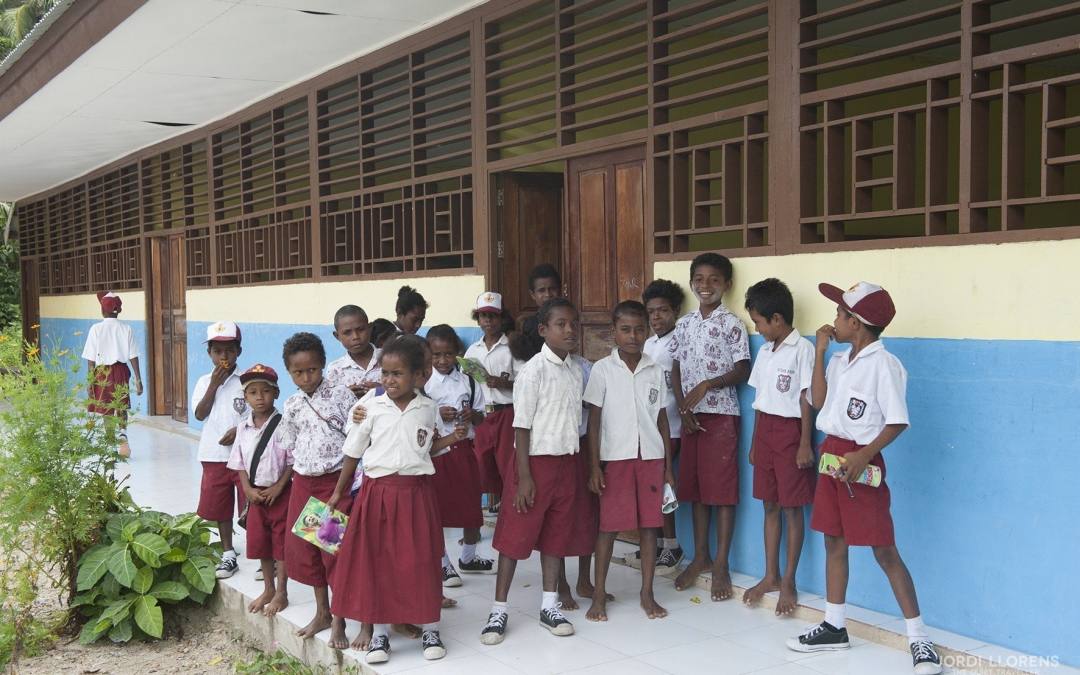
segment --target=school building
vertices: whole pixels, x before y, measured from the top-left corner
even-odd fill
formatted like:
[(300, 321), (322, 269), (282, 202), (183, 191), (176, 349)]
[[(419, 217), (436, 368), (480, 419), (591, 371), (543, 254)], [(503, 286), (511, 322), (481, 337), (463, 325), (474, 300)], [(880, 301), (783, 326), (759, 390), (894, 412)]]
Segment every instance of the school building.
[[(554, 261), (582, 315), (587, 356), (606, 353), (608, 310), (658, 277), (688, 282), (688, 260), (703, 250), (732, 257), (736, 283), (726, 303), (740, 314), (745, 287), (769, 275), (784, 279), (796, 295), (796, 325), (807, 336), (835, 314), (816, 284), (878, 281), (893, 293), (899, 313), (884, 340), (908, 368), (912, 427), (886, 452), (899, 545), (916, 580), (928, 624), (1080, 666), (1077, 495), (1080, 464), (1080, 3), (1061, 0), (384, 0), (84, 0), (61, 5), (0, 69), (0, 199), (16, 201), (26, 326), (40, 323), (41, 340), (81, 349), (82, 335), (99, 316), (94, 291), (116, 290), (143, 344), (148, 390), (136, 403), (143, 413), (189, 420), (193, 382), (209, 368), (201, 342), (209, 322), (231, 318), (244, 329), (242, 364), (260, 360), (279, 366), (282, 341), (296, 330), (314, 330), (340, 355), (329, 325), (335, 308), (349, 302), (391, 319), (397, 287), (412, 284), (431, 302), (426, 324), (451, 323), (468, 339), (478, 333), (468, 315), (478, 292), (500, 290), (515, 313), (529, 310), (525, 276), (535, 262)], [(752, 416), (743, 415), (743, 491), (733, 561), (738, 571), (761, 574), (761, 510), (751, 498), (747, 451)], [(896, 615), (890, 590), (868, 551), (854, 552), (849, 602)], [(809, 536), (798, 578), (802, 589), (824, 592), (824, 564), (821, 537)]]

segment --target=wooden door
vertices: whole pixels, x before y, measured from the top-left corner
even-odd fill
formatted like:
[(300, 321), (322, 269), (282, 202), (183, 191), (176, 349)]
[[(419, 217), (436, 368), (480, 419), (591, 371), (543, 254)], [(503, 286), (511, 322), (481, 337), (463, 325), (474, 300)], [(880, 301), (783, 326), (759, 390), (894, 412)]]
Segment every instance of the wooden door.
[(186, 346), (185, 261), (182, 235), (169, 235), (149, 239), (150, 281), (148, 297), (150, 322), (151, 380), (151, 414), (168, 415), (179, 421), (187, 422), (187, 359)]
[(529, 294), (528, 275), (532, 268), (541, 263), (550, 263), (562, 268), (561, 242), (563, 201), (563, 175), (551, 173), (503, 173), (496, 176), (496, 230), (495, 234), (496, 284), (494, 289), (503, 295), (504, 305), (517, 317), (524, 313), (534, 313), (537, 309)]
[(38, 271), (38, 263), (36, 259), (22, 259), (20, 263), (21, 277), (20, 294), (22, 321), (22, 332), (24, 341), (39, 346), (40, 304), (40, 291)]
[(593, 361), (608, 355), (612, 346), (611, 310), (620, 300), (639, 299), (647, 281), (645, 242), (645, 180), (644, 147), (636, 147), (568, 161), (568, 225), (566, 237), (568, 296), (580, 310), (582, 326), (582, 354)]

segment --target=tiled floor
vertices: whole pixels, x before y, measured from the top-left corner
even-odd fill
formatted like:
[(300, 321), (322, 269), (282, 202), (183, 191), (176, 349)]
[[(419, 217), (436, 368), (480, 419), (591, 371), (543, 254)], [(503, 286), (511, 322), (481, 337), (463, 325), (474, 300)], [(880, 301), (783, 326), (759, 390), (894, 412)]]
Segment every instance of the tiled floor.
[[(671, 612), (667, 619), (648, 621), (635, 602), (641, 578), (636, 570), (613, 564), (608, 589), (618, 598), (608, 606), (609, 622), (596, 624), (585, 620), (584, 609), (568, 613), (578, 633), (570, 638), (554, 638), (537, 624), (541, 587), (537, 555), (519, 565), (510, 598), (511, 614), (506, 641), (499, 646), (482, 646), (478, 638), (494, 595), (495, 576), (464, 576), (464, 586), (446, 591), (459, 605), (443, 612), (442, 633), (449, 654), (439, 662), (424, 661), (418, 642), (392, 636), (393, 658), (377, 669), (379, 673), (398, 673), (496, 675), (507, 673), (614, 673), (632, 675), (652, 673), (798, 675), (841, 674), (909, 675), (912, 671), (908, 653), (855, 638), (849, 652), (808, 655), (787, 651), (783, 641), (805, 627), (800, 621), (776, 618), (769, 609), (750, 609), (735, 601), (712, 603), (701, 588), (677, 593), (669, 579), (657, 578), (656, 599)], [(173, 513), (195, 510), (201, 469), (195, 458), (196, 443), (190, 434), (174, 433), (136, 423), (129, 432), (134, 456), (129, 463), (131, 492), (138, 504)], [(308, 587), (290, 584), (290, 605), (280, 619), (303, 626), (313, 613), (313, 595)], [(240, 573), (225, 582), (252, 597), (262, 588), (252, 577), (257, 565), (241, 555)], [(485, 531), (481, 551), (490, 552), (490, 531)], [(446, 538), (449, 550), (457, 551), (456, 532)], [(350, 638), (359, 626), (349, 623)], [(576, 564), (571, 565), (571, 582), (576, 574)]]

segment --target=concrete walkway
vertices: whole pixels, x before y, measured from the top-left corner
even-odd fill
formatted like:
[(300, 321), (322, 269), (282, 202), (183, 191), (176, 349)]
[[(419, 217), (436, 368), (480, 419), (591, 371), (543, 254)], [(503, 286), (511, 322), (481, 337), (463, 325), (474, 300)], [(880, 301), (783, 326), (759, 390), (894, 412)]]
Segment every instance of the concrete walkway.
[[(442, 635), (448, 651), (446, 658), (435, 663), (423, 660), (419, 642), (392, 635), (392, 660), (373, 671), (354, 651), (335, 652), (326, 645), (327, 631), (305, 644), (292, 635), (313, 616), (314, 602), (310, 587), (290, 583), (290, 607), (273, 620), (248, 615), (243, 608), (263, 587), (253, 576), (259, 564), (243, 557), (243, 530), (239, 530), (240, 572), (220, 585), (218, 607), (235, 618), (238, 627), (271, 649), (283, 648), (310, 664), (344, 667), (358, 664), (363, 672), (393, 673), (495, 675), (514, 673), (616, 673), (623, 675), (659, 673), (727, 675), (842, 675), (910, 675), (912, 670), (901, 623), (894, 617), (852, 608), (849, 629), (854, 636), (851, 651), (808, 655), (786, 650), (784, 640), (821, 619), (822, 598), (803, 593), (796, 618), (779, 619), (770, 611), (776, 599), (767, 600), (763, 609), (749, 609), (736, 600), (716, 604), (709, 600), (706, 577), (700, 580), (701, 587), (677, 593), (670, 579), (656, 579), (657, 600), (671, 612), (667, 619), (648, 621), (636, 603), (641, 578), (637, 570), (613, 564), (608, 589), (618, 598), (608, 606), (609, 622), (602, 624), (586, 621), (583, 609), (568, 613), (578, 633), (570, 638), (554, 638), (537, 624), (541, 590), (538, 555), (519, 565), (511, 595), (511, 616), (505, 643), (491, 647), (480, 644), (478, 637), (494, 597), (495, 575), (464, 576), (464, 586), (446, 591), (459, 605), (442, 613)], [(157, 418), (137, 422), (129, 430), (133, 456), (129, 464), (131, 494), (140, 505), (172, 513), (195, 510), (201, 469), (196, 459), (196, 436), (188, 427)], [(1025, 672), (1080, 673), (1072, 668), (1025, 668), (1019, 654), (956, 635), (935, 631), (933, 637), (943, 643), (945, 660), (975, 672)], [(485, 528), (480, 552), (490, 556), (490, 528)], [(447, 537), (448, 550), (457, 551), (458, 531)], [(735, 574), (734, 583), (744, 587), (755, 580)], [(349, 638), (357, 633), (359, 625), (349, 621)], [(616, 556), (632, 550), (621, 543)], [(571, 564), (571, 582), (577, 569)]]

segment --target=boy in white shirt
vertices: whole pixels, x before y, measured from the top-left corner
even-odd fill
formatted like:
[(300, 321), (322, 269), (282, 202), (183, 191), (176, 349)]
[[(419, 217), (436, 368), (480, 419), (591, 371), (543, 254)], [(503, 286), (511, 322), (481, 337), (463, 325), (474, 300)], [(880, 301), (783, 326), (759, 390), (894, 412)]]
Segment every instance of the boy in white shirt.
[[(896, 547), (882, 451), (909, 426), (906, 392), (907, 373), (898, 359), (886, 350), (878, 338), (895, 316), (895, 306), (887, 290), (873, 284), (861, 281), (846, 292), (830, 284), (819, 284), (819, 291), (838, 306), (834, 323), (818, 329), (810, 402), (819, 410), (816, 427), (827, 435), (819, 452), (841, 456), (841, 466), (837, 477), (819, 473), (810, 527), (825, 534), (826, 556), (826, 605), (824, 622), (787, 641), (788, 648), (802, 652), (843, 649), (850, 647), (845, 624), (845, 604), (848, 575), (848, 546), (870, 546), (887, 577), (905, 618), (915, 675), (935, 675), (942, 671), (941, 661), (923, 625), (913, 580)], [(857, 482), (871, 464), (881, 472), (882, 482), (876, 487)], [(825, 355), (830, 339), (851, 345), (850, 349), (832, 355), (825, 367)]]
[(88, 373), (91, 379), (88, 403), (88, 412), (97, 414), (118, 416), (120, 426), (118, 454), (125, 459), (131, 454), (126, 435), (127, 418), (130, 407), (130, 397), (125, 390), (118, 401), (116, 387), (126, 387), (133, 373), (136, 394), (140, 396), (143, 392), (139, 362), (139, 352), (135, 343), (133, 329), (117, 318), (122, 308), (121, 298), (113, 292), (102, 292), (97, 294), (103, 320), (90, 328), (82, 356), (88, 363)]
[(224, 321), (208, 325), (205, 344), (214, 368), (210, 373), (202, 375), (195, 386), (191, 400), (198, 401), (193, 414), (196, 419), (203, 422), (199, 444), (198, 457), (203, 469), (197, 514), (203, 519), (217, 523), (223, 549), (223, 556), (216, 570), (216, 578), (229, 578), (239, 569), (233, 543), (233, 509), (243, 510), (244, 498), (235, 472), (227, 467), (238, 424), (249, 409), (236, 367), (236, 361), (242, 351), (240, 329), (234, 322)]
[(494, 605), (481, 635), (481, 643), (491, 645), (504, 640), (508, 617), (507, 599), (518, 560), (528, 559), (534, 550), (540, 550), (543, 594), (540, 624), (556, 636), (573, 635), (573, 627), (558, 608), (558, 578), (562, 558), (573, 554), (576, 512), (584, 486), (576, 479), (580, 474), (577, 457), (582, 400), (582, 370), (569, 356), (578, 343), (579, 323), (577, 309), (565, 298), (556, 298), (544, 304), (539, 313), (539, 332), (545, 341), (543, 348), (520, 371), (514, 389), (516, 471), (509, 474), (504, 494), (514, 501), (501, 510), (492, 545), (500, 553)]
[[(810, 388), (814, 364), (814, 346), (793, 328), (794, 300), (787, 286), (778, 279), (769, 278), (755, 284), (746, 291), (745, 305), (757, 331), (766, 341), (757, 354), (748, 383), (755, 389), (755, 424), (749, 459), (753, 467), (753, 496), (763, 502), (765, 514), (765, 541), (766, 569), (764, 579), (743, 594), (744, 604), (757, 604), (767, 592), (780, 591), (775, 613), (783, 616), (794, 611), (797, 601), (795, 577), (804, 537), (804, 507), (812, 504), (815, 481), (811, 406), (803, 393)], [(781, 510), (787, 535), (787, 562), (782, 578), (779, 567), (779, 554), (781, 533)]]
[(650, 619), (666, 617), (668, 612), (653, 597), (653, 580), (656, 563), (656, 533), (663, 523), (661, 509), (664, 483), (674, 484), (671, 466), (671, 448), (664, 395), (663, 370), (641, 350), (648, 334), (646, 307), (637, 301), (624, 301), (617, 305), (612, 313), (616, 346), (611, 353), (593, 366), (583, 399), (589, 406), (590, 490), (599, 495), (599, 534), (596, 540), (596, 581), (593, 601), (586, 618), (595, 621), (606, 621), (606, 578), (617, 532), (637, 529), (641, 540), (642, 570), (641, 606)]

